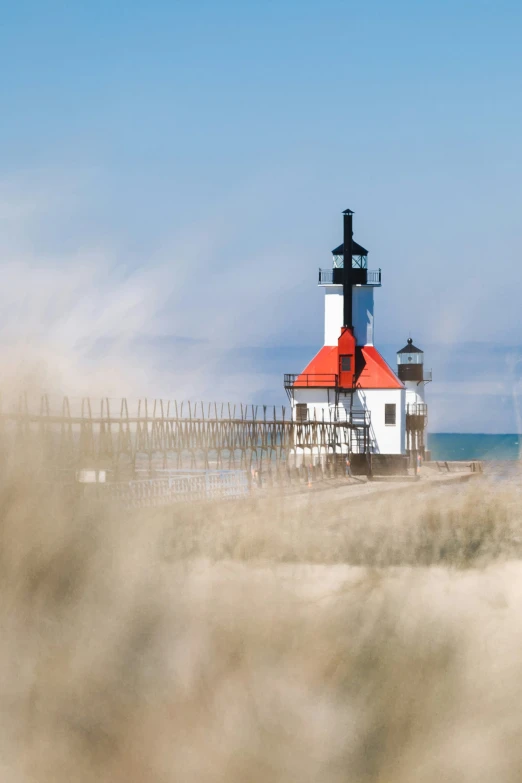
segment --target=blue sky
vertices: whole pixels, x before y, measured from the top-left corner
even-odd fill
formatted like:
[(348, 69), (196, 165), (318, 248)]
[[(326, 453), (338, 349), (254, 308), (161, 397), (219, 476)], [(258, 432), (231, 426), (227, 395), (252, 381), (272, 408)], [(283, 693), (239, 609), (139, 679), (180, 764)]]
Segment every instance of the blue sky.
[[(21, 1), (3, 4), (0, 25), (1, 111), (0, 138), (0, 255), (5, 283), (12, 282), (2, 315), (6, 340), (22, 330), (26, 343), (47, 333), (92, 366), (100, 346), (127, 344), (126, 362), (142, 376), (135, 392), (285, 402), (279, 372), (298, 372), (322, 342), (322, 297), (316, 286), (317, 267), (328, 265), (331, 248), (341, 241), (341, 210), (355, 209), (355, 237), (370, 250), (370, 266), (383, 268), (383, 288), (376, 294), (376, 341), (390, 361), (409, 333), (424, 347), (436, 381), (429, 388), (434, 429), (512, 431), (518, 427), (514, 404), (519, 382), (514, 363), (522, 353), (520, 204), (522, 200), (521, 4), (500, 1), (356, 2), (349, 0), (254, 2), (146, 2)], [(35, 302), (43, 289), (48, 300)]]

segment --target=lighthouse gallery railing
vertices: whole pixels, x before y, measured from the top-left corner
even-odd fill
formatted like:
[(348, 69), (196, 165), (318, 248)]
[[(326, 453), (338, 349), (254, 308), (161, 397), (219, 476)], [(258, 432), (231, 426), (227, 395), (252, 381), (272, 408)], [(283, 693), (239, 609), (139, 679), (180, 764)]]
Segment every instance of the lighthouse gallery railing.
[(284, 385), (285, 389), (289, 389), (293, 387), (304, 388), (311, 387), (309, 388), (338, 387), (338, 375), (333, 373), (291, 374), (284, 374)]
[[(342, 285), (343, 275), (343, 268), (319, 268), (319, 285)], [(366, 270), (365, 283), (367, 285), (381, 286), (381, 269), (376, 270)]]

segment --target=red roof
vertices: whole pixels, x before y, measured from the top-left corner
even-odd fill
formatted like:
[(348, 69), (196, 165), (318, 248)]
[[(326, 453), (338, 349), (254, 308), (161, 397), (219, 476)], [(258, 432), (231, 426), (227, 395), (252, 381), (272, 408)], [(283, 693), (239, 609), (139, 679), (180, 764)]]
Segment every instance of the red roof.
[(323, 346), (301, 374), (296, 379), (294, 383), (294, 387), (335, 387), (338, 373), (338, 346)]
[[(402, 383), (374, 346), (357, 347), (355, 385), (360, 388), (367, 389), (377, 389), (404, 388)], [(336, 377), (339, 371), (338, 346), (324, 346), (320, 350), (294, 382), (294, 387), (334, 387), (336, 383)]]
[(364, 364), (361, 371), (357, 374), (356, 383), (363, 388), (404, 388), (403, 384), (374, 346), (368, 346), (361, 347), (361, 352), (364, 358)]

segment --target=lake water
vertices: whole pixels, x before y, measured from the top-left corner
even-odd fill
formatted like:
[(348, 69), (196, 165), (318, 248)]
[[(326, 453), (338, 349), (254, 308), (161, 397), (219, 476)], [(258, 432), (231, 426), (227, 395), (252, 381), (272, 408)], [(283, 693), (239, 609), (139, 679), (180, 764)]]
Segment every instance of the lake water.
[(522, 435), (512, 434), (469, 434), (447, 433), (430, 433), (428, 437), (428, 445), (433, 460), (478, 460), (513, 461), (520, 458), (520, 449), (522, 442)]

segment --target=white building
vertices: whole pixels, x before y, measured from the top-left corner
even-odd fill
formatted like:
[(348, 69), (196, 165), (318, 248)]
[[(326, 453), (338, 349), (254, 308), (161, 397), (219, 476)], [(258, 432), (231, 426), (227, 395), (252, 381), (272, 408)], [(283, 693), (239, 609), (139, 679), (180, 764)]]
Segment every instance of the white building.
[(352, 465), (356, 470), (358, 465), (363, 469), (369, 454), (373, 465), (387, 472), (404, 472), (407, 464), (407, 448), (412, 448), (413, 441), (406, 443), (407, 394), (411, 404), (416, 404), (421, 395), (420, 387), (413, 388), (414, 381), (404, 382), (387, 364), (374, 345), (374, 289), (381, 286), (381, 270), (367, 270), (368, 251), (353, 240), (352, 211), (346, 210), (344, 214), (344, 243), (334, 250), (332, 269), (319, 269), (319, 286), (325, 289), (324, 345), (301, 373), (285, 376), (285, 386), (291, 403), (293, 418), (297, 421), (329, 419), (347, 421), (350, 425), (350, 435), (346, 450), (352, 457)]

